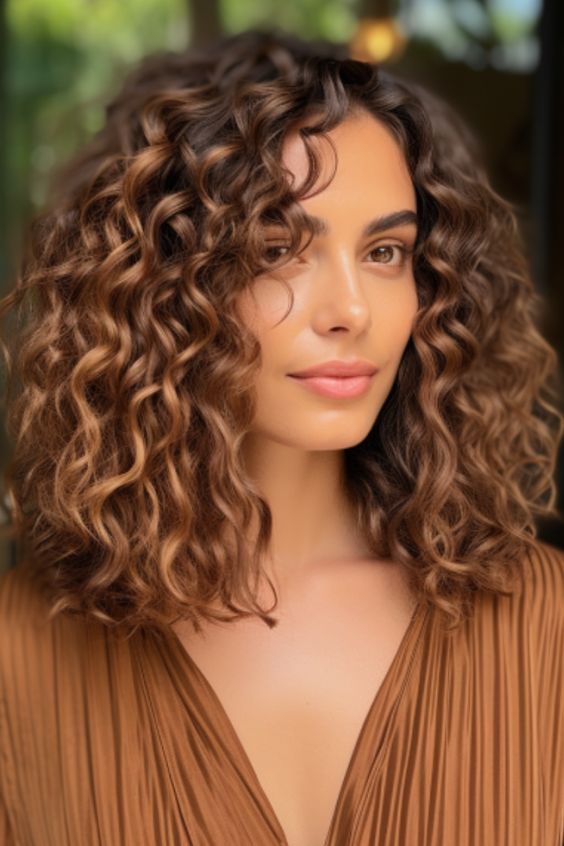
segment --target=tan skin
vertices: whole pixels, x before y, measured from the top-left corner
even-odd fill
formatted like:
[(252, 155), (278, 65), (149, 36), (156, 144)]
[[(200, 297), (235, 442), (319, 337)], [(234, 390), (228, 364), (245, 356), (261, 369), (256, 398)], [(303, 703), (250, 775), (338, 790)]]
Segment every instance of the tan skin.
[[(344, 449), (360, 442), (370, 430), (392, 386), (418, 307), (410, 256), (404, 258), (398, 247), (412, 248), (417, 234), (414, 222), (366, 237), (361, 234), (368, 221), (391, 212), (416, 209), (415, 193), (402, 152), (388, 129), (365, 112), (348, 118), (330, 133), (339, 159), (334, 181), (322, 193), (302, 200), (304, 210), (328, 221), (327, 234), (316, 236), (305, 253), (282, 270), (295, 295), (294, 306), (284, 321), (289, 299), (283, 286), (269, 275), (259, 276), (240, 302), (241, 314), (262, 342), (262, 365), (258, 380), (258, 405), (253, 427), (245, 443), (245, 463), (274, 514), (271, 557), (264, 567), (277, 584), (279, 625), (272, 630), (256, 619), (221, 625), (204, 624), (203, 635), (196, 635), (188, 623), (176, 623), (175, 632), (220, 699), (291, 846), (310, 846), (324, 843), (340, 788), (361, 726), (407, 629), (416, 604), (403, 571), (396, 563), (374, 559), (357, 533), (340, 482)], [(286, 374), (332, 358), (366, 358), (379, 368), (366, 395), (343, 400), (314, 395)], [(307, 162), (302, 142), (294, 131), (285, 141), (282, 160), (299, 182), (305, 177)], [(265, 230), (268, 248), (288, 242), (279, 228)], [(323, 180), (332, 172), (333, 155), (322, 142)], [(267, 590), (260, 597), (269, 605), (273, 595)]]

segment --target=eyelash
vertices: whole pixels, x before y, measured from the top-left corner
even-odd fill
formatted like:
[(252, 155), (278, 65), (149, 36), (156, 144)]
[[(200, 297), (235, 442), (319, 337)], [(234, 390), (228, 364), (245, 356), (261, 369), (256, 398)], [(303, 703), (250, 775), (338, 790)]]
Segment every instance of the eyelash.
[[(379, 244), (373, 247), (368, 251), (367, 255), (370, 255), (380, 249), (395, 249), (399, 251), (401, 258), (399, 263), (395, 264), (388, 262), (372, 262), (376, 264), (383, 264), (384, 266), (397, 267), (402, 267), (405, 265), (408, 255), (413, 251), (403, 245), (388, 243), (385, 244)], [(271, 250), (288, 249), (288, 246), (283, 244), (276, 244), (266, 248), (265, 254)]]

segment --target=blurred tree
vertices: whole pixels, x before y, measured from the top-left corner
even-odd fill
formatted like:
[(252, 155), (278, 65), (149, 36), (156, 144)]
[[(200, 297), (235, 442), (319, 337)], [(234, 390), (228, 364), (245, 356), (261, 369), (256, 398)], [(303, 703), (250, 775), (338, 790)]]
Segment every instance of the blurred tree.
[[(2, 188), (6, 183), (7, 178), (6, 157), (7, 133), (6, 129), (8, 120), (7, 108), (8, 104), (8, 98), (6, 78), (7, 72), (7, 58), (8, 38), (7, 17), (6, 0), (0, 0), (0, 232), (5, 230), (7, 210)], [(0, 241), (0, 291), (1, 289), (1, 281), (5, 274), (5, 251), (1, 249)]]
[(383, 18), (390, 17), (397, 12), (398, 3), (393, 0), (359, 0), (358, 7), (358, 16), (361, 18)]
[(339, 42), (347, 41), (355, 31), (358, 9), (358, 0), (302, 0), (298, 3), (281, 3), (277, 0), (248, 0), (244, 3), (239, 0), (222, 0), (221, 8), (223, 26), (226, 32), (233, 33), (249, 27), (274, 25), (295, 32), (302, 37), (323, 38)]
[(1, 234), (0, 254), (13, 260), (19, 251), (23, 222), (45, 202), (53, 166), (67, 157), (102, 124), (106, 99), (121, 74), (144, 54), (161, 48), (182, 49), (186, 43), (185, 11), (181, 0), (122, 0), (49, 0), (5, 0), (9, 43), (5, 53), (9, 119), (5, 123), (4, 168), (9, 177), (3, 184), (4, 206), (8, 211)]
[(186, 0), (188, 7), (188, 17), (190, 21), (190, 43), (196, 46), (205, 44), (219, 36), (223, 30), (223, 25), (218, 0)]

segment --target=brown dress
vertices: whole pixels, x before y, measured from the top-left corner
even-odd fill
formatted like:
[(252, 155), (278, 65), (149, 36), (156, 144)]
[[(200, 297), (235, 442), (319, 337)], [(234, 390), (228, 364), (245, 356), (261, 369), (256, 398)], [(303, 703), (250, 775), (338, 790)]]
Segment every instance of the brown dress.
[[(18, 568), (0, 577), (0, 843), (4, 846), (256, 846), (288, 845), (281, 827), (217, 695), (173, 632), (164, 639), (140, 630), (128, 641), (117, 642), (102, 625), (60, 617), (50, 624), (41, 623), (44, 601)], [(523, 563), (519, 589), (510, 597), (480, 593), (474, 616), (450, 638), (439, 628), (434, 608), (419, 604), (385, 678), (366, 715), (336, 801), (324, 846), (562, 846), (564, 834), (564, 553), (540, 542), (536, 553)]]

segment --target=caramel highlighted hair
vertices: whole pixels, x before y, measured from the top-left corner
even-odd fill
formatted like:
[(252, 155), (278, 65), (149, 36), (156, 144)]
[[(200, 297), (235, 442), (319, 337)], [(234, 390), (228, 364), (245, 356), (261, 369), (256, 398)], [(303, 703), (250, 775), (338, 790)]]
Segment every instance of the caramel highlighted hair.
[[(465, 618), (476, 590), (506, 591), (536, 536), (535, 517), (556, 515), (553, 474), (564, 421), (556, 407), (558, 367), (555, 353), (536, 327), (543, 305), (530, 280), (512, 207), (492, 189), (460, 119), (430, 93), (375, 66), (348, 58), (344, 47), (310, 43), (273, 29), (226, 37), (201, 52), (151, 55), (133, 70), (108, 108), (104, 128), (64, 170), (49, 206), (32, 223), (22, 270), (12, 291), (0, 301), (7, 380), (7, 424), (14, 455), (5, 473), (13, 516), (12, 534), (21, 544), (22, 559), (50, 593), (52, 611), (82, 614), (129, 632), (143, 625), (160, 630), (179, 618), (225, 620), (256, 614), (272, 627), (276, 603), (264, 610), (256, 598), (271, 531), (271, 512), (243, 468), (240, 447), (254, 415), (254, 377), (260, 364), (260, 344), (237, 319), (236, 298), (265, 267), (260, 230), (273, 219), (287, 226), (294, 256), (305, 232), (296, 201), (314, 184), (319, 171), (310, 135), (328, 132), (354, 110), (363, 109), (390, 128), (405, 154), (416, 191), (421, 226), (413, 259), (420, 308), (392, 388), (366, 440), (345, 451), (347, 491), (373, 554), (405, 563), (419, 596), (442, 610), (452, 627)], [(290, 187), (280, 161), (285, 133), (306, 117), (310, 122), (300, 130), (310, 152), (310, 175), (300, 192)], [(251, 521), (260, 529), (249, 543)]]

